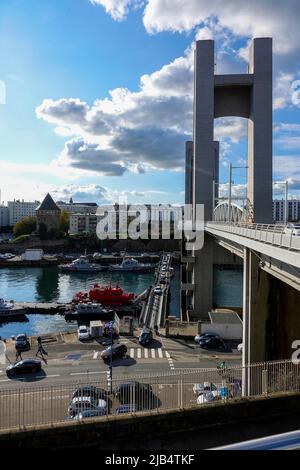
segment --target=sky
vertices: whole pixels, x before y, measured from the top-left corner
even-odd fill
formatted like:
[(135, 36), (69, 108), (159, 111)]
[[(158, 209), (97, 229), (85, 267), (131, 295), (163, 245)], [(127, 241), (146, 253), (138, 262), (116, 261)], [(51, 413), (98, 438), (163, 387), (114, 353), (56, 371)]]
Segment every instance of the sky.
[[(253, 37), (273, 36), (274, 45), (274, 181), (289, 181), (289, 195), (300, 199), (300, 91), (300, 53), (300, 8), (297, 0), (246, 0), (209, 0), (49, 0), (0, 0), (0, 185), (2, 202), (13, 199), (41, 200), (49, 190), (56, 200), (95, 201), (100, 204), (125, 199), (130, 203), (184, 203), (184, 177), (185, 141), (192, 138), (193, 77), (193, 51), (197, 39), (216, 39), (216, 73), (246, 73), (249, 43)], [(221, 144), (220, 180), (222, 192), (225, 196), (229, 162), (242, 167), (247, 165), (247, 120), (227, 117), (215, 121), (215, 137)], [(245, 195), (246, 170), (242, 168), (233, 173), (235, 195)], [(274, 185), (275, 197), (283, 197), (283, 185)]]

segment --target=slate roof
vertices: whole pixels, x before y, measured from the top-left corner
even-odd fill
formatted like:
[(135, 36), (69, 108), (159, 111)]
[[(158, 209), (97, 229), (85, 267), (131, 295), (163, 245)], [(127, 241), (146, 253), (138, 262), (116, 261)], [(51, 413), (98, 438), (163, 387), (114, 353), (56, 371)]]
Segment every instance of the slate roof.
[(49, 193), (48, 193), (42, 202), (37, 208), (36, 211), (59, 211), (60, 213), (60, 209), (54, 201)]

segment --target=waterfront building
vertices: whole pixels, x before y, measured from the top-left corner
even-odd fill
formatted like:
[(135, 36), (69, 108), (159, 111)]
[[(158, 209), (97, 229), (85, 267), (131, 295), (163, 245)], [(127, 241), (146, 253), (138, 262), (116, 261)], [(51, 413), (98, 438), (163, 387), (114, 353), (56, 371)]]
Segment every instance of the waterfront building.
[(60, 222), (61, 210), (54, 201), (49, 193), (48, 193), (42, 203), (37, 207), (35, 212), (37, 220), (37, 231), (39, 230), (40, 224), (45, 224), (48, 231), (53, 230), (59, 230), (61, 221)]
[(39, 201), (31, 202), (27, 202), (23, 200), (16, 200), (12, 201), (8, 201), (9, 222), (8, 225), (12, 227), (13, 226), (19, 221), (22, 220), (27, 217), (34, 216), (36, 215), (35, 211), (39, 204), (40, 204)]
[(98, 221), (96, 214), (92, 213), (90, 214), (70, 214), (70, 218), (69, 233), (70, 235), (74, 235), (82, 233), (96, 233), (96, 229)]
[[(290, 222), (299, 222), (300, 220), (300, 200), (292, 199), (294, 200), (288, 200), (288, 206), (287, 221)], [(273, 200), (273, 218), (274, 222), (277, 222), (284, 223), (285, 215), (285, 200), (283, 199), (281, 200)]]
[(59, 201), (56, 202), (57, 206), (63, 211), (65, 211), (69, 213), (70, 214), (95, 214), (97, 210), (98, 207), (97, 203), (74, 203), (72, 197), (69, 202)]
[(9, 226), (9, 211), (7, 206), (0, 205), (0, 228)]

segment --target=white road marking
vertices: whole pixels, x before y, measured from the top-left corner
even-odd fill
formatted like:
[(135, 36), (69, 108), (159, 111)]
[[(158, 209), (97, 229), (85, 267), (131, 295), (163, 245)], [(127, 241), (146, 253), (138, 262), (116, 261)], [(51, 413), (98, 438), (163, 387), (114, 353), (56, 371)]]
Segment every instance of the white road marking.
[(99, 354), (99, 352), (95, 351), (94, 350), (93, 359), (97, 359), (97, 358)]
[(141, 349), (139, 349), (141, 348), (137, 349), (137, 357), (140, 358), (141, 358)]
[(96, 374), (104, 374), (107, 372), (101, 371), (84, 371), (86, 372), (71, 373), (70, 375), (72, 376), (81, 375)]
[(144, 353), (145, 358), (148, 358), (148, 349), (146, 349), (145, 348)]
[(11, 380), (9, 379), (2, 379), (4, 380), (0, 380), (0, 382), (8, 382)]
[(169, 358), (170, 358), (170, 354), (166, 351), (165, 350), (166, 357)]
[(60, 375), (58, 374), (54, 374), (56, 375), (52, 375), (40, 376), (35, 377), (37, 378), (49, 378), (56, 377), (60, 377)]
[(151, 357), (154, 358), (155, 358), (155, 349), (151, 349)]
[(130, 357), (134, 358), (134, 348), (130, 348)]
[(159, 358), (163, 358), (163, 353), (161, 349), (158, 349), (158, 354)]

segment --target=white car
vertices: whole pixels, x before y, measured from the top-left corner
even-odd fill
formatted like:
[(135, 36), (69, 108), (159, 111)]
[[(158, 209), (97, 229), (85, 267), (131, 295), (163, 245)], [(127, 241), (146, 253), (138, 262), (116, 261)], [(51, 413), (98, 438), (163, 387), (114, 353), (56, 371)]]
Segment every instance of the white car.
[(296, 236), (300, 236), (300, 225), (298, 224), (289, 224), (286, 228), (285, 226), (284, 232), (285, 234), (290, 235)]
[(159, 287), (155, 287), (153, 291), (155, 293), (153, 294), (160, 295), (162, 294), (162, 289)]
[(243, 349), (243, 343), (241, 343), (237, 346), (237, 350), (242, 353)]
[(78, 328), (78, 340), (82, 341), (84, 340), (88, 340), (90, 338), (90, 334), (89, 329), (87, 326), (83, 325)]

